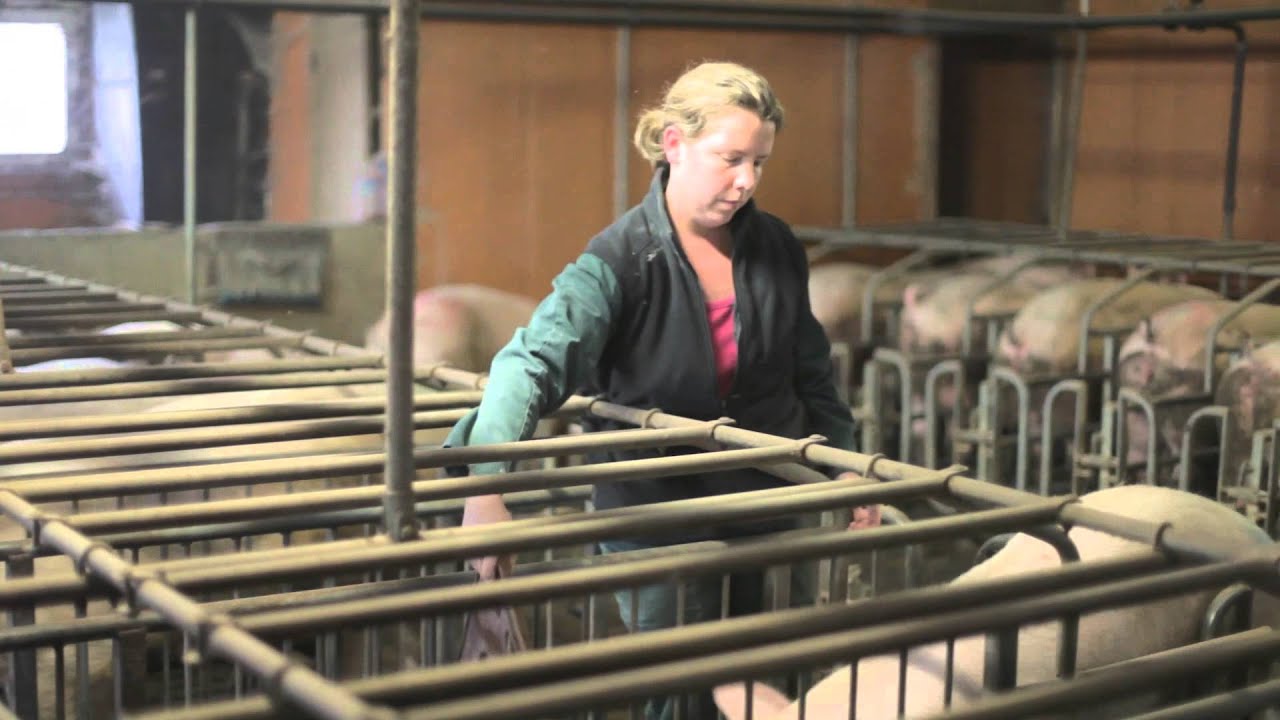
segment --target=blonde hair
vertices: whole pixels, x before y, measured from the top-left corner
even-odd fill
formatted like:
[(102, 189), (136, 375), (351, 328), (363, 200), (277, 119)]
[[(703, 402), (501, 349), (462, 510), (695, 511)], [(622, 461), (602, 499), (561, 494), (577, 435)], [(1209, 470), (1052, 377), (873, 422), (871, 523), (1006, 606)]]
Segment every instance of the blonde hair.
[(751, 69), (732, 62), (704, 62), (688, 70), (667, 88), (661, 105), (647, 109), (640, 115), (634, 136), (634, 145), (642, 156), (653, 166), (663, 159), (662, 136), (666, 127), (676, 125), (688, 138), (698, 137), (711, 114), (730, 107), (736, 107), (755, 112), (762, 120), (774, 123), (776, 132), (782, 129), (784, 111), (767, 80)]

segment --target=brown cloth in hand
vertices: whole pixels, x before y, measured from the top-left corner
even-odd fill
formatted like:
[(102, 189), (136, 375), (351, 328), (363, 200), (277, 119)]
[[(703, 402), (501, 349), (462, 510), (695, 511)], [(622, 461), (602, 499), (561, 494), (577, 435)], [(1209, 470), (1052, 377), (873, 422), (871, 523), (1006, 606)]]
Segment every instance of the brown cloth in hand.
[(460, 657), (461, 662), (483, 659), (490, 656), (513, 654), (524, 651), (526, 647), (520, 628), (519, 618), (512, 607), (507, 606), (485, 608), (467, 613), (464, 619), (463, 639)]

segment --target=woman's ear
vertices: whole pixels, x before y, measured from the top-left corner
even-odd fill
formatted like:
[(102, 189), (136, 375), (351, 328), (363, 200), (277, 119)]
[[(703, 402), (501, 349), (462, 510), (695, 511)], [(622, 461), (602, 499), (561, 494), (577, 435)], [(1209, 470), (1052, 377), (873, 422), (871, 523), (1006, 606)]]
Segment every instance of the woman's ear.
[(667, 125), (664, 129), (662, 135), (662, 146), (667, 164), (674, 166), (681, 159), (684, 151), (684, 134), (680, 129), (673, 125)]

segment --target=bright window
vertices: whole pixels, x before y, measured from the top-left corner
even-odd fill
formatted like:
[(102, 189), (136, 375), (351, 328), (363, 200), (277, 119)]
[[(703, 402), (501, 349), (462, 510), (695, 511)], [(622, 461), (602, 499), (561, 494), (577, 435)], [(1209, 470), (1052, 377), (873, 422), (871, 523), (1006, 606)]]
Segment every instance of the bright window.
[(61, 153), (66, 148), (68, 131), (67, 112), (67, 47), (62, 25), (54, 23), (0, 22), (0, 155), (44, 155)]

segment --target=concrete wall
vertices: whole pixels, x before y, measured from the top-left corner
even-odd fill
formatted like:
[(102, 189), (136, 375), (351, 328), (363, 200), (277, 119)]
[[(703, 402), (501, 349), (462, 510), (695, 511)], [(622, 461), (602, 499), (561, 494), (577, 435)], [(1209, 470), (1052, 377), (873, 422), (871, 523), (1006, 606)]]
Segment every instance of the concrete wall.
[[(75, 229), (0, 232), (0, 260), (149, 294), (179, 299), (186, 298), (183, 238), (181, 229), (153, 229), (138, 231)], [(354, 344), (363, 344), (364, 331), (382, 312), (384, 305), (384, 228), (380, 225), (330, 225), (330, 250), (323, 306), (320, 310), (237, 305), (218, 309), (251, 318), (269, 320), (280, 326)]]

